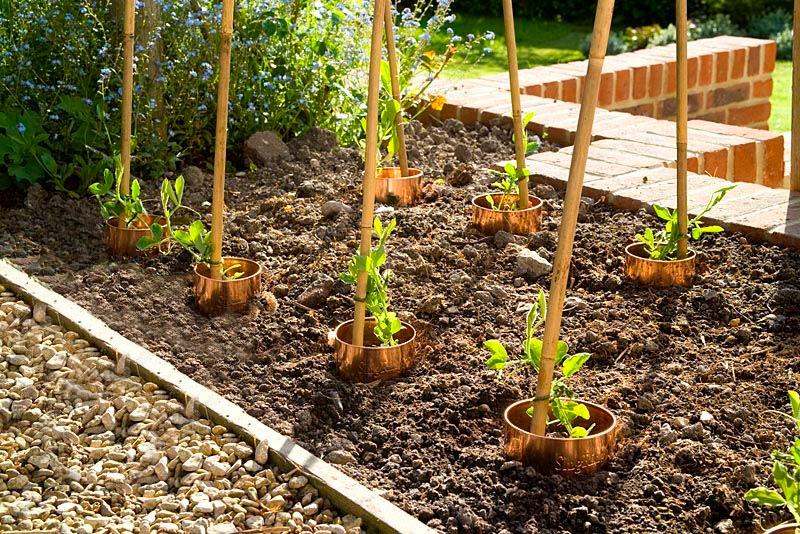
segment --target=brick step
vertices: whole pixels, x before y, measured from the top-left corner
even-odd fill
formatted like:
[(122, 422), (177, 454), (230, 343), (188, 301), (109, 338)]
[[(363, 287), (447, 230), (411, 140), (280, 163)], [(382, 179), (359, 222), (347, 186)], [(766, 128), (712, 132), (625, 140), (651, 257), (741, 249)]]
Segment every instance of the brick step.
[[(758, 183), (773, 187), (788, 187), (784, 169), (784, 136), (772, 132), (692, 119), (689, 123), (688, 167), (690, 171), (740, 182)], [(675, 166), (677, 151), (674, 122), (619, 112), (597, 109), (593, 127), (593, 139), (618, 142), (604, 145), (613, 150), (620, 150), (663, 160), (663, 166)], [(469, 124), (486, 123), (503, 118), (510, 122), (511, 116), (510, 93), (465, 81), (458, 84), (459, 88), (449, 93), (448, 101), (438, 115), (439, 120), (454, 118)], [(561, 145), (570, 145), (574, 143), (580, 108), (578, 104), (529, 95), (520, 95), (523, 113), (533, 111), (535, 115), (528, 127), (531, 131)], [(614, 163), (613, 159), (600, 160)]]
[[(759, 183), (771, 187), (784, 187), (783, 136), (776, 133), (699, 120), (691, 120), (688, 125), (688, 150), (690, 154), (689, 170), (739, 182)], [(601, 132), (601, 137), (638, 142), (677, 151), (675, 124), (669, 121), (651, 121)]]
[[(800, 249), (800, 193), (743, 182), (738, 184), (712, 212), (704, 218), (707, 224), (719, 224), (729, 231), (742, 233), (751, 238)], [(650, 207), (655, 204), (675, 209), (677, 180), (675, 169), (657, 165), (650, 168), (630, 170), (624, 159), (617, 159), (615, 166), (595, 158), (612, 149), (603, 146), (599, 151), (592, 145), (584, 179), (583, 195), (602, 200), (622, 209), (633, 210)], [(540, 153), (528, 158), (533, 182), (549, 184), (563, 190), (568, 179), (570, 154), (565, 149), (557, 153)], [(705, 205), (714, 191), (731, 184), (725, 179), (689, 172), (688, 177), (689, 216), (695, 216)]]

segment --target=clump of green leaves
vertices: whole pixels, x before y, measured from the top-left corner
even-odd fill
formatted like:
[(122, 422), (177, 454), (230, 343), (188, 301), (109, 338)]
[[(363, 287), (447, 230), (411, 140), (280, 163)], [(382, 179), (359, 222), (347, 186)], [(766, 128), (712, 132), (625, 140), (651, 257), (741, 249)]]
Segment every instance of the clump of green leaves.
[(777, 491), (763, 487), (758, 487), (750, 490), (744, 495), (745, 499), (765, 506), (776, 507), (784, 507), (793, 515), (795, 522), (800, 523), (800, 394), (795, 391), (788, 391), (792, 413), (788, 414), (780, 413), (794, 422), (795, 436), (791, 445), (787, 451), (773, 451), (773, 480), (780, 490)]
[[(499, 202), (495, 202), (492, 195), (486, 195), (485, 199), (492, 210), (513, 211), (518, 209), (518, 202), (517, 197), (519, 190), (519, 182), (524, 179), (530, 177), (530, 170), (524, 166), (519, 170), (514, 162), (508, 162), (503, 166), (503, 171), (499, 171), (492, 169), (489, 170), (500, 178), (491, 185), (501, 191), (502, 195)], [(522, 117), (522, 128), (523, 144), (526, 156), (539, 150), (540, 143), (539, 138), (529, 139), (529, 133), (527, 127), (534, 117), (534, 112), (530, 112)]]
[[(178, 176), (173, 183), (168, 179), (163, 179), (161, 191), (161, 200), (164, 224), (155, 221), (150, 225), (151, 235), (140, 238), (137, 244), (137, 249), (144, 250), (155, 248), (165, 255), (170, 254), (176, 244), (190, 253), (194, 259), (195, 263), (201, 263), (211, 267), (211, 255), (212, 249), (211, 232), (207, 230), (197, 211), (183, 204), (183, 199), (185, 184), (183, 176)], [(199, 217), (184, 227), (175, 227), (173, 221), (175, 215), (184, 209)], [(241, 264), (234, 264), (222, 270), (223, 279), (231, 280), (242, 277)]]
[[(569, 345), (560, 339), (557, 343), (555, 362), (561, 369), (561, 376), (553, 379), (549, 401), (549, 409), (555, 419), (549, 420), (549, 413), (547, 425), (552, 433), (564, 433), (567, 437), (576, 438), (586, 437), (595, 425), (586, 428), (573, 424), (577, 418), (588, 420), (590, 416), (588, 409), (585, 405), (571, 399), (573, 393), (568, 386), (568, 380), (584, 366), (591, 356), (587, 353), (569, 354)], [(485, 365), (500, 375), (509, 370), (530, 368), (538, 375), (542, 357), (543, 343), (541, 339), (536, 337), (536, 333), (544, 323), (546, 317), (547, 305), (544, 291), (540, 290), (537, 298), (526, 317), (526, 333), (520, 357), (511, 360), (505, 347), (499, 340), (486, 340), (483, 345), (491, 354)], [(528, 415), (533, 417), (533, 407), (528, 409)]]
[(163, 212), (163, 216), (165, 223), (162, 225), (159, 221), (155, 221), (150, 225), (151, 235), (140, 238), (137, 243), (138, 250), (146, 250), (156, 247), (165, 254), (169, 254), (172, 250), (173, 244), (171, 237), (173, 233), (172, 222), (173, 215), (183, 208), (182, 201), (185, 183), (183, 176), (179, 176), (173, 184), (169, 179), (163, 179), (161, 191), (161, 200)]
[(356, 284), (359, 272), (366, 271), (368, 276), (367, 292), (365, 302), (365, 307), (375, 320), (374, 333), (384, 346), (393, 346), (399, 344), (395, 336), (404, 327), (394, 312), (389, 311), (388, 283), (391, 276), (391, 270), (383, 268), (387, 259), (385, 247), (388, 237), (396, 227), (396, 220), (392, 220), (385, 228), (377, 216), (374, 220), (373, 229), (379, 240), (377, 246), (372, 248), (368, 256), (356, 255), (351, 259), (347, 271), (339, 275), (340, 280), (349, 285)]
[(26, 111), (22, 112), (9, 111), (0, 113), (0, 191), (13, 187), (23, 189), (47, 177), (52, 178), (58, 176), (60, 169), (47, 146), (48, 136), (42, 126), (40, 117), (35, 113)]
[(117, 154), (113, 173), (109, 168), (104, 170), (102, 181), (92, 184), (89, 188), (89, 192), (97, 198), (100, 204), (101, 215), (105, 221), (115, 217), (125, 221), (126, 226), (145, 227), (147, 223), (140, 217), (147, 214), (141, 198), (141, 188), (138, 180), (134, 179), (130, 182), (130, 194), (124, 194), (121, 190), (123, 171), (120, 158)]
[[(672, 210), (655, 204), (653, 208), (656, 215), (665, 222), (664, 228), (656, 232), (648, 227), (643, 234), (636, 234), (636, 239), (644, 244), (644, 249), (650, 259), (657, 260), (677, 260), (678, 241), (682, 238), (679, 227), (677, 210)], [(726, 193), (736, 186), (732, 185), (721, 188), (714, 192), (704, 208), (693, 218), (688, 221), (687, 229), (692, 240), (698, 240), (705, 234), (722, 232), (723, 228), (719, 226), (703, 226), (701, 219), (707, 213), (725, 197)]]

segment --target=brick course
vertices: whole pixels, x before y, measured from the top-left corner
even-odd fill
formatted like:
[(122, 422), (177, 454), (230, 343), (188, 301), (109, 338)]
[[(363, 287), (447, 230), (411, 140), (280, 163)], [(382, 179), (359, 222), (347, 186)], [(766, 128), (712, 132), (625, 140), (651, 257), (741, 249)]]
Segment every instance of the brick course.
[[(768, 120), (770, 98), (772, 91), (771, 73), (774, 69), (776, 49), (774, 41), (740, 37), (723, 36), (690, 42), (687, 74), (690, 100), (690, 118), (713, 117), (725, 123), (762, 128)], [(656, 118), (674, 119), (676, 110), (674, 103), (676, 65), (674, 44), (607, 57), (604, 65), (598, 101), (600, 107), (610, 110), (624, 110), (629, 113), (642, 114)], [(551, 98), (578, 103), (587, 66), (585, 60), (566, 64), (520, 70), (521, 91), (526, 94)], [(508, 89), (507, 73), (480, 78), (495, 91), (499, 86)]]

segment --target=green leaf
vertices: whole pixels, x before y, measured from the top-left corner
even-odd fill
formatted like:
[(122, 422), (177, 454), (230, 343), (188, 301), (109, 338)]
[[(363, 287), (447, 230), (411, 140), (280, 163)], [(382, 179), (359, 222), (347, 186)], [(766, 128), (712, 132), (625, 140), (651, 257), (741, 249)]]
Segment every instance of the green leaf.
[(508, 355), (506, 350), (502, 343), (497, 340), (488, 340), (483, 343), (483, 346), (490, 351), (491, 357), (486, 362), (487, 367), (494, 370), (499, 370), (504, 368), (508, 359)]
[(527, 126), (532, 120), (535, 116), (535, 112), (532, 111), (525, 114), (522, 119), (522, 124), (523, 128), (527, 127)]
[(142, 236), (137, 242), (135, 247), (139, 250), (146, 250), (154, 246), (161, 241), (147, 236)]
[(556, 344), (556, 352), (554, 360), (559, 363), (567, 354), (569, 350), (569, 347), (567, 343), (559, 339)]
[(572, 427), (572, 429), (570, 433), (570, 437), (573, 438), (583, 438), (587, 437), (589, 431), (585, 428), (580, 426), (574, 426), (576, 427)]
[(392, 95), (391, 81), (390, 66), (389, 62), (385, 60), (381, 60), (380, 67), (380, 72), (381, 84), (383, 88), (388, 94)]
[(538, 301), (539, 313), (543, 320), (547, 317), (547, 301), (546, 296), (544, 291), (540, 289), (537, 297)]
[(202, 233), (205, 229), (205, 228), (201, 220), (195, 220), (189, 227), (188, 237), (190, 241), (196, 241), (200, 238)]
[(57, 164), (55, 160), (49, 152), (45, 152), (41, 154), (41, 159), (42, 163), (46, 169), (50, 174), (57, 174)]
[(591, 417), (588, 409), (585, 404), (579, 403), (574, 403), (574, 406), (571, 406), (572, 412), (578, 417), (587, 420)]
[(533, 338), (525, 342), (525, 351), (527, 358), (526, 358), (534, 369), (538, 371), (541, 364), (543, 345), (543, 341), (537, 338)]
[(567, 357), (565, 360), (562, 367), (562, 371), (565, 378), (569, 378), (582, 368), (582, 367), (590, 358), (590, 354), (586, 353), (580, 353)]
[(790, 401), (792, 412), (794, 419), (800, 419), (800, 395), (797, 391), (791, 390), (788, 393)]
[(653, 209), (656, 215), (661, 219), (665, 221), (669, 221), (672, 220), (672, 215), (669, 209), (659, 205), (653, 204)]
[(785, 505), (786, 503), (785, 499), (777, 492), (763, 487), (759, 487), (750, 490), (745, 493), (744, 498), (749, 501), (755, 502), (761, 505), (773, 507), (777, 507)]
[(793, 487), (793, 480), (788, 471), (785, 465), (778, 461), (775, 461), (773, 465), (773, 478), (775, 482), (782, 491), (787, 500), (791, 500), (795, 490)]
[(158, 222), (154, 222), (150, 227), (151, 234), (156, 241), (160, 242), (163, 238), (164, 233), (163, 228)]
[(131, 183), (131, 189), (130, 187), (131, 194), (131, 198), (134, 199), (138, 199), (140, 195), (141, 191), (140, 185), (138, 180), (133, 180)]

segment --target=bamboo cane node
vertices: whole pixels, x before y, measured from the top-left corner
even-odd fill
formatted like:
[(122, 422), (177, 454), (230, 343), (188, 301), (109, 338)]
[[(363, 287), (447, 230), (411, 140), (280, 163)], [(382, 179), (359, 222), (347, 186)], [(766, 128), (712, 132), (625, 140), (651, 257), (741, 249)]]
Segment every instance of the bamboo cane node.
[(551, 397), (550, 394), (546, 394), (542, 395), (537, 395), (533, 397), (532, 401), (534, 402), (549, 401)]
[(354, 302), (361, 303), (366, 303), (367, 299), (367, 297), (366, 296), (362, 297), (354, 296), (353, 299)]

